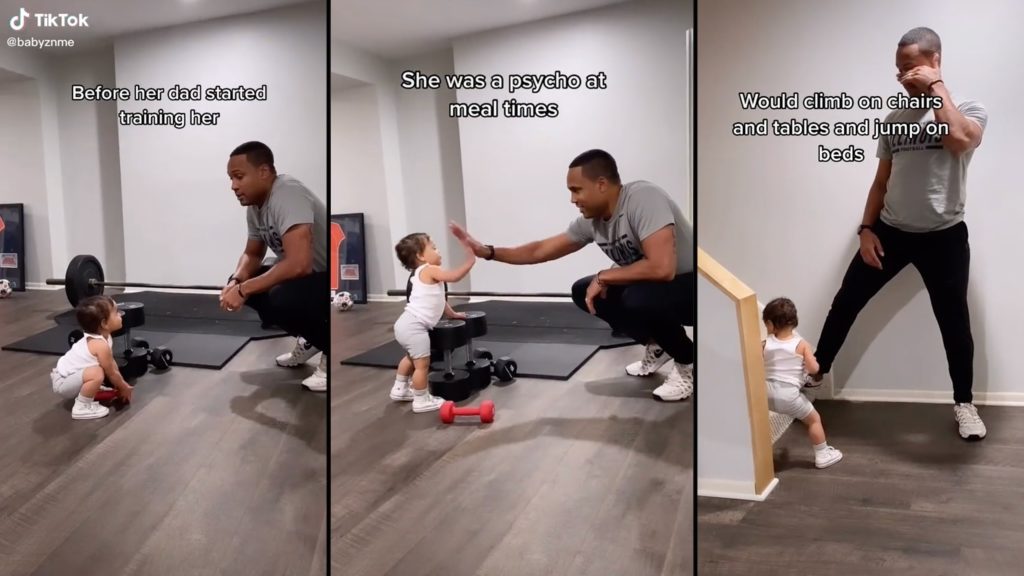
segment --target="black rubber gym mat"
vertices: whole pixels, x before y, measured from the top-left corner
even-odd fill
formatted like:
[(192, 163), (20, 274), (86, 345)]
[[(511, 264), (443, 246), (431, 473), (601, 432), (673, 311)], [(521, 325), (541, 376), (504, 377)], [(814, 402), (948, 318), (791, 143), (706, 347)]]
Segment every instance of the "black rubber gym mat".
[(570, 302), (544, 302), (488, 301), (454, 306), (457, 311), (481, 311), (486, 313), (488, 331), (485, 338), (493, 341), (595, 345), (604, 348), (609, 348), (634, 344), (633, 340), (626, 337), (614, 337), (608, 323), (583, 311)]
[[(278, 329), (264, 329), (255, 310), (246, 308), (234, 313), (219, 309), (219, 298), (217, 294), (172, 293), (144, 291), (111, 295), (116, 302), (142, 302), (145, 307), (145, 325), (132, 330), (186, 333), (200, 335), (226, 335), (243, 337), (255, 340), (285, 336), (285, 332)], [(53, 318), (57, 323), (65, 327), (78, 325), (73, 310), (69, 310)]]
[(458, 311), (473, 310), (486, 312), (488, 325), (492, 325), (571, 329), (588, 329), (610, 331), (609, 325), (602, 320), (580, 309), (573, 302), (542, 302), (493, 300), (481, 302), (461, 304), (453, 307)]
[(489, 324), (487, 333), (483, 338), (489, 340), (510, 343), (522, 342), (540, 344), (556, 344), (561, 343), (594, 346), (601, 348), (612, 348), (635, 344), (630, 338), (615, 338), (608, 327), (601, 330), (557, 328), (544, 328), (525, 326), (506, 326)]
[[(245, 345), (251, 339), (246, 336), (215, 334), (180, 333), (168, 331), (152, 331), (139, 328), (131, 329), (131, 337), (146, 340), (152, 349), (162, 345), (171, 350), (173, 357), (172, 365), (218, 369), (223, 368)], [(66, 325), (59, 325), (45, 331), (3, 347), (3, 350), (62, 355), (68, 350), (68, 335), (73, 327)]]
[[(480, 339), (473, 342), (474, 348), (487, 348), (493, 355), (494, 359), (504, 356), (512, 357), (517, 363), (518, 375), (522, 377), (567, 380), (595, 353), (599, 350), (599, 346), (562, 343), (548, 343), (544, 344), (515, 342), (503, 342)], [(341, 364), (387, 368), (396, 368), (404, 352), (400, 345), (394, 340), (368, 351), (342, 361)], [(457, 370), (459, 363), (465, 364), (465, 348), (461, 348), (452, 358)]]

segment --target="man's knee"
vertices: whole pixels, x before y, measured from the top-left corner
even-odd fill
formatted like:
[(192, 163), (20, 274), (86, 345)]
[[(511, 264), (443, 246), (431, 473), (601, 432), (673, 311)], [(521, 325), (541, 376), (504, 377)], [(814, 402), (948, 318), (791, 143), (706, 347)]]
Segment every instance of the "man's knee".
[(649, 317), (663, 319), (667, 319), (675, 316), (674, 311), (666, 307), (662, 300), (644, 285), (637, 284), (626, 287), (621, 293), (620, 304), (625, 312), (631, 315), (639, 317)]

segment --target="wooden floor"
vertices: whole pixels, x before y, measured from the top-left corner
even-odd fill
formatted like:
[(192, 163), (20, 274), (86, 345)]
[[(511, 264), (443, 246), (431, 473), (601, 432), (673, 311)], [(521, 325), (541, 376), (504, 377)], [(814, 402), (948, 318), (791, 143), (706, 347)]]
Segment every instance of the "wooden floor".
[[(690, 575), (693, 571), (693, 406), (690, 402), (659, 403), (649, 394), (660, 379), (638, 380), (624, 375), (623, 366), (637, 358), (642, 348), (630, 347), (599, 352), (569, 381), (523, 379), (501, 387), (493, 385), (462, 404), (475, 405), (488, 397), (497, 404), (494, 423), (442, 425), (438, 413), (412, 414), (409, 403), (394, 403), (388, 397), (394, 370), (333, 365), (331, 379), (331, 571), (333, 575), (446, 576)], [(392, 340), (391, 325), (401, 312), (401, 304), (376, 303), (333, 317), (332, 359), (339, 360)]]
[(829, 469), (816, 470), (805, 431), (798, 423), (793, 424), (775, 447), (776, 475), (781, 482), (764, 503), (707, 498), (698, 498), (698, 573), (702, 575), (802, 575), (996, 576), (1024, 574), (1024, 407), (979, 407), (979, 412), (989, 428), (986, 440), (969, 443), (958, 438), (951, 405), (827, 402), (817, 401), (830, 443), (844, 452), (844, 460)]
[[(148, 374), (139, 379), (131, 406), (97, 421), (72, 421), (70, 403), (53, 394), (48, 377), (57, 356), (0, 351), (0, 396), (4, 399), (0, 421), (0, 575), (325, 575), (326, 571), (326, 395), (309, 392), (298, 384), (314, 367), (290, 370), (275, 367), (273, 357), (292, 348), (293, 340), (282, 338), (249, 343), (222, 371), (175, 367), (165, 374)], [(28, 291), (0, 301), (0, 339), (6, 344), (53, 326), (52, 316), (68, 307), (63, 291)]]

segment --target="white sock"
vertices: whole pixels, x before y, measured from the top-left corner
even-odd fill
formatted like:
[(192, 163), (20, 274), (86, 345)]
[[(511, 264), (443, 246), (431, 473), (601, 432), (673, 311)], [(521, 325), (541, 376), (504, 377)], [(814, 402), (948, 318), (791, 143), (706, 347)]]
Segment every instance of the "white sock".
[(406, 376), (398, 375), (395, 379), (395, 387), (403, 387), (408, 385), (410, 381), (410, 377)]
[(427, 392), (426, 388), (422, 389), (413, 389), (414, 396), (418, 396), (420, 397), (425, 396)]
[(815, 453), (819, 453), (825, 450), (828, 446), (827, 442), (823, 442), (823, 443), (815, 445), (814, 446)]
[(84, 396), (80, 393), (77, 397), (76, 401), (85, 404), (91, 404), (94, 400), (94, 398), (89, 398)]

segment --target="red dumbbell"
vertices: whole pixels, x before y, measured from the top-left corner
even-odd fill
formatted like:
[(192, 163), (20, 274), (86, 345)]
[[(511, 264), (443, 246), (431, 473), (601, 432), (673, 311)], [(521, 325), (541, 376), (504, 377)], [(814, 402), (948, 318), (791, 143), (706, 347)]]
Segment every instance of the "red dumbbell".
[(494, 422), (495, 407), (493, 401), (487, 400), (482, 402), (479, 407), (470, 407), (462, 408), (456, 407), (454, 402), (450, 401), (446, 401), (441, 407), (440, 412), (442, 422), (449, 424), (454, 422), (456, 416), (475, 416), (479, 415), (481, 422), (486, 423)]
[(94, 399), (97, 402), (110, 402), (118, 399), (118, 395), (117, 391), (113, 390), (100, 390), (95, 394)]

